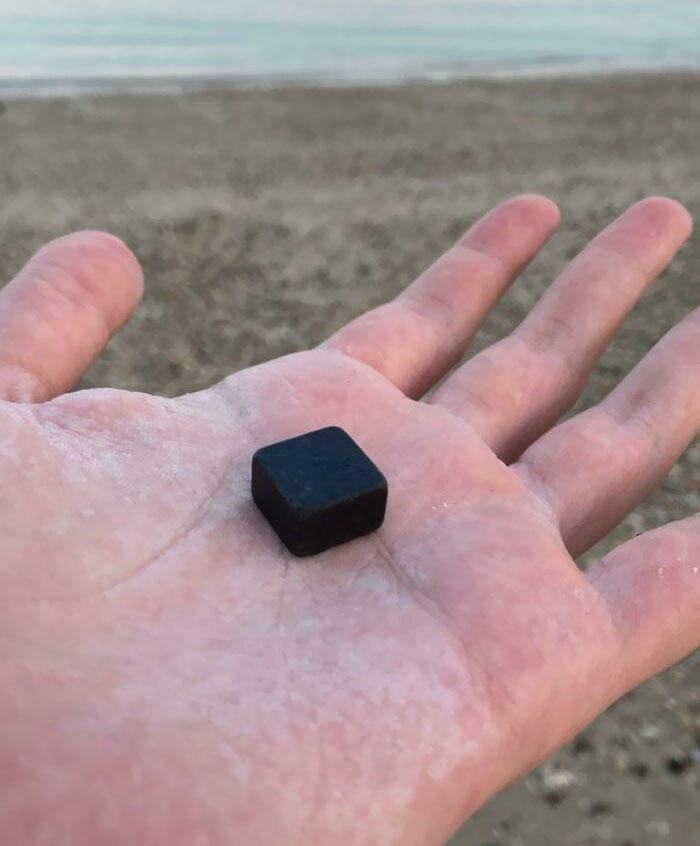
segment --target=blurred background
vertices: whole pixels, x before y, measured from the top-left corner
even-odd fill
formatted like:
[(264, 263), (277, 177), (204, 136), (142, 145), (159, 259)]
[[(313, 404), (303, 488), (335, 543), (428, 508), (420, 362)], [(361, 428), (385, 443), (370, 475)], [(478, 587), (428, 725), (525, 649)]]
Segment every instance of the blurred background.
[(0, 0), (0, 79), (52, 87), (66, 81), (88, 85), (121, 78), (234, 77), (251, 80), (307, 79), (388, 81), (415, 77), (444, 78), (458, 74), (496, 74), (692, 66), (697, 65), (700, 9), (693, 0), (573, 0), (353, 0), (307, 0), (295, 4), (286, 0), (206, 0), (196, 3), (180, 0), (39, 0), (21, 4), (14, 0)]
[[(84, 0), (0, 0), (0, 274), (7, 280), (42, 241), (75, 228), (102, 227), (124, 237), (143, 261), (148, 284), (145, 305), (84, 382), (175, 394), (202, 387), (237, 368), (316, 343), (345, 320), (396, 293), (487, 207), (518, 191), (544, 191), (562, 206), (563, 229), (494, 312), (477, 341), (477, 349), (510, 331), (561, 267), (595, 232), (632, 201), (649, 194), (668, 193), (700, 215), (700, 4), (695, 0), (431, 0), (310, 0), (306, 2), (227, 0), (113, 0), (107, 3)], [(627, 697), (539, 771), (494, 799), (453, 841), (462, 846), (692, 846), (700, 843), (700, 656), (696, 656)], [(671, 324), (700, 302), (700, 247), (695, 239), (632, 315), (591, 381), (582, 406), (603, 396)], [(659, 490), (596, 552), (644, 529), (700, 510), (700, 445), (695, 443)]]

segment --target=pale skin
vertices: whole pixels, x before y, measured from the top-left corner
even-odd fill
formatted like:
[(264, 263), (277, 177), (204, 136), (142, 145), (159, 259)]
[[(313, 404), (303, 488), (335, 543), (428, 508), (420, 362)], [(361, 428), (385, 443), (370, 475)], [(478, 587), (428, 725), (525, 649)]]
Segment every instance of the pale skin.
[[(572, 560), (608, 533), (666, 474), (700, 427), (700, 310), (674, 328), (600, 405), (558, 424), (626, 314), (691, 233), (689, 214), (672, 200), (650, 199), (629, 209), (569, 265), (514, 334), (459, 366), (434, 392), (430, 390), (460, 359), (490, 308), (558, 226), (558, 210), (544, 197), (526, 196), (508, 201), (486, 216), (394, 302), (358, 318), (319, 347), (240, 372), (210, 390), (173, 400), (107, 389), (66, 393), (136, 306), (143, 287), (138, 262), (120, 241), (100, 233), (76, 233), (45, 246), (0, 294), (0, 841), (25, 846), (279, 846), (438, 846), (492, 794), (539, 763), (625, 692), (700, 646), (700, 517), (691, 518), (630, 540), (583, 573)], [(343, 426), (385, 472), (391, 487), (386, 523), (378, 533), (303, 561), (288, 554), (250, 499), (250, 458), (256, 447), (328, 425)]]

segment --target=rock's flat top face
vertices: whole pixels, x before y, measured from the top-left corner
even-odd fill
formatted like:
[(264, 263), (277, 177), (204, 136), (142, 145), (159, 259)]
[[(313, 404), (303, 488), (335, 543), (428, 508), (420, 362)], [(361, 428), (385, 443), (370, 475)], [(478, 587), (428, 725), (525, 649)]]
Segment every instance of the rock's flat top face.
[(257, 452), (254, 459), (274, 483), (280, 494), (293, 510), (300, 514), (318, 511), (357, 498), (374, 490), (387, 487), (386, 479), (371, 460), (345, 431), (338, 427), (329, 427), (265, 447)]

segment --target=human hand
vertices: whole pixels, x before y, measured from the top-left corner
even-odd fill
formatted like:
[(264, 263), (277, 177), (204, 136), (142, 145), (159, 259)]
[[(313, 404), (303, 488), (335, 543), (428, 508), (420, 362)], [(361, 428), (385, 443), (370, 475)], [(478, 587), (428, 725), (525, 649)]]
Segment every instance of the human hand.
[[(0, 296), (0, 619), (0, 775), (0, 841), (25, 846), (192, 846), (437, 845), (499, 788), (536, 765), (627, 690), (700, 645), (700, 521), (695, 517), (632, 539), (583, 574), (572, 560), (615, 526), (667, 473), (700, 425), (700, 311), (676, 326), (603, 403), (558, 426), (624, 316), (690, 233), (689, 215), (672, 201), (654, 199), (634, 206), (573, 261), (515, 333), (459, 367), (425, 403), (417, 401), (457, 362), (491, 306), (557, 227), (558, 211), (544, 198), (522, 196), (493, 211), (394, 302), (357, 319), (319, 348), (245, 370), (207, 391), (171, 400), (107, 389), (65, 394), (134, 307), (142, 291), (139, 265), (119, 241), (93, 232), (69, 236), (44, 247)], [(333, 423), (346, 429), (389, 477), (388, 516), (380, 532), (307, 560), (290, 557), (250, 500), (250, 458), (257, 447)]]

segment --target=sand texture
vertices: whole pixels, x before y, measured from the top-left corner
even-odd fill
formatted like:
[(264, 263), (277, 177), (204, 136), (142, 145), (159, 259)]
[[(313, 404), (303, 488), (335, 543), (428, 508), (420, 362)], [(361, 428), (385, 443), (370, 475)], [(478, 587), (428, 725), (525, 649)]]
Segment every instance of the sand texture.
[[(142, 260), (148, 281), (147, 297), (137, 317), (89, 374), (86, 385), (107, 385), (175, 394), (207, 385), (235, 369), (315, 343), (353, 315), (395, 294), (454, 239), (475, 216), (505, 196), (524, 190), (544, 192), (560, 203), (564, 217), (561, 232), (494, 312), (478, 340), (477, 348), (505, 334), (524, 314), (560, 267), (601, 227), (628, 204), (644, 195), (662, 193), (679, 198), (700, 218), (700, 76), (634, 77), (415, 85), (381, 89), (217, 91), (169, 96), (117, 96), (49, 101), (7, 101), (0, 115), (0, 275), (6, 280), (44, 240), (77, 227), (106, 228), (125, 238)], [(626, 698), (541, 770), (493, 800), (453, 842), (465, 846), (693, 846), (700, 843), (700, 653)], [(632, 315), (591, 381), (582, 403), (590, 404), (607, 392), (666, 329), (700, 301), (700, 239), (695, 239)], [(700, 509), (700, 445), (696, 443), (663, 484), (606, 544)]]

